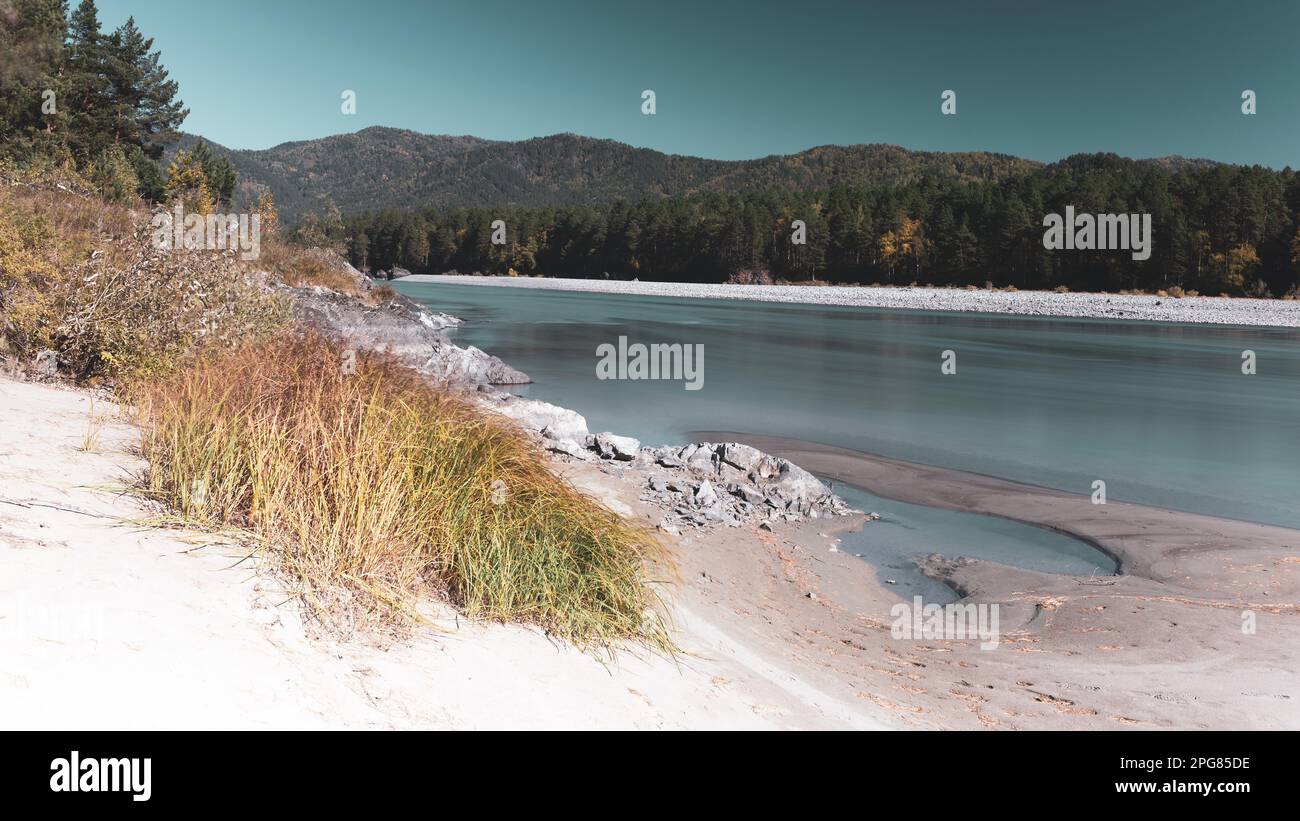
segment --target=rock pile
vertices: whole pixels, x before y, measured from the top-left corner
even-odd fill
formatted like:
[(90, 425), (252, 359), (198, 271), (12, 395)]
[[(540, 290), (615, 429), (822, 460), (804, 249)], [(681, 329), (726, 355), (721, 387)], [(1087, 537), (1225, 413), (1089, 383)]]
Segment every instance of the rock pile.
[(813, 475), (787, 460), (739, 443), (712, 443), (704, 442), (678, 447), (643, 448), (638, 456), (639, 461), (649, 462), (646, 489), (641, 498), (669, 509), (662, 526), (670, 530), (680, 525), (699, 526), (721, 523), (734, 527), (755, 519), (763, 523), (778, 519), (791, 522), (857, 513)]
[(642, 447), (637, 439), (606, 432), (589, 434), (585, 419), (576, 412), (540, 401), (500, 393), (483, 399), (490, 408), (517, 421), (527, 429), (539, 434), (547, 450), (585, 461), (599, 460), (607, 471), (624, 474), (630, 471), (645, 477), (641, 499), (666, 510), (661, 527), (676, 534), (683, 527), (707, 527), (720, 524), (736, 527), (748, 522), (797, 521), (858, 513), (813, 475), (789, 461), (739, 443), (695, 443), (684, 446)]

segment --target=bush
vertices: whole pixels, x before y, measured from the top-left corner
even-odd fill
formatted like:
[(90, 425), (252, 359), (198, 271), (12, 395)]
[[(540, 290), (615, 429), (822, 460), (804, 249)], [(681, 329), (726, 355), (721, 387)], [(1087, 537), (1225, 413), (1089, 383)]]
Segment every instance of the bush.
[(61, 359), (79, 379), (102, 373), (167, 372), (197, 344), (230, 348), (244, 339), (268, 335), (288, 325), (291, 319), (289, 301), (271, 291), (264, 277), (238, 260), (238, 251), (156, 249), (151, 241), (152, 229), (145, 224), (112, 248), (77, 267), (59, 292), (61, 317), (56, 340)]
[(771, 285), (774, 281), (770, 272), (766, 270), (756, 270), (742, 270), (733, 272), (726, 280), (727, 284), (752, 285)]
[(457, 395), (430, 386), (413, 372), (383, 357), (350, 353), (316, 335), (288, 335), (201, 360), (168, 378), (147, 381), (134, 388), (149, 464), (147, 490), (191, 519), (215, 527), (239, 527), (251, 531), (295, 581), (319, 618), (335, 626), (355, 620), (368, 626), (414, 620), (414, 597), (422, 591), (443, 591), (471, 616), (537, 623), (559, 637), (594, 647), (630, 637), (664, 650), (672, 647), (646, 576), (652, 563), (667, 568), (665, 555), (655, 541), (551, 474), (538, 447), (507, 420), (491, 416)]

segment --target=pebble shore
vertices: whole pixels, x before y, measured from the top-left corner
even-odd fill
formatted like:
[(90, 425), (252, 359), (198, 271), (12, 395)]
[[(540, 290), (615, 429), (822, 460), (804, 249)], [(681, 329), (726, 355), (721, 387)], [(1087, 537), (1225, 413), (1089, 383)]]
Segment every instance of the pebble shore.
[(937, 311), (956, 311), (1071, 318), (1117, 319), (1273, 327), (1300, 327), (1300, 301), (1197, 296), (1180, 298), (1139, 295), (1029, 291), (970, 290), (951, 288), (742, 285), (451, 275), (411, 275), (402, 281), (441, 283), (689, 298), (730, 299), (822, 305)]

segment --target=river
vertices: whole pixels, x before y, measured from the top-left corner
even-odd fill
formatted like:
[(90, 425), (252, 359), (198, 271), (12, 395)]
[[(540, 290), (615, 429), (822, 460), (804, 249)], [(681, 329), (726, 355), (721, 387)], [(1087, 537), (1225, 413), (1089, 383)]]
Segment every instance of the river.
[[(499, 356), (536, 380), (521, 393), (581, 411), (593, 431), (609, 430), (638, 437), (646, 444), (685, 443), (696, 430), (734, 430), (801, 439), (1089, 494), (1099, 479), (1112, 499), (1300, 528), (1300, 331), (1285, 329), (895, 310), (480, 287), (456, 284), (396, 282), (399, 292), (467, 321), (454, 338)], [(1008, 522), (970, 524), (974, 517), (889, 502), (849, 489), (852, 502), (881, 512), (896, 529), (878, 528), (875, 537), (898, 540), (897, 552), (958, 553), (1065, 572), (1107, 571), (1107, 561), (1073, 539)], [(597, 348), (620, 337), (634, 342), (703, 345), (704, 376), (701, 390), (686, 390), (683, 381), (598, 380)], [(1254, 351), (1257, 373), (1242, 374), (1242, 351)], [(951, 351), (955, 373), (941, 372), (944, 351)]]

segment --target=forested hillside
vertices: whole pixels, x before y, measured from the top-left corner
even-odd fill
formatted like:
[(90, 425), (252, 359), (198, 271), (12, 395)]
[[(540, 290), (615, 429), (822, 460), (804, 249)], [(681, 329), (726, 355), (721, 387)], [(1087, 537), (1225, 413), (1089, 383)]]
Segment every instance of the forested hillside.
[[(887, 145), (825, 146), (794, 154), (742, 161), (724, 161), (666, 154), (609, 140), (562, 134), (515, 142), (488, 141), (473, 137), (433, 136), (397, 129), (373, 127), (358, 132), (287, 144), (261, 151), (233, 151), (214, 145), (214, 151), (229, 160), (251, 193), (267, 186), (286, 220), (295, 221), (305, 212), (326, 210), (331, 204), (346, 214), (385, 208), (536, 206), (609, 203), (618, 200), (658, 199), (707, 192), (744, 193), (775, 187), (811, 192), (835, 184), (870, 185), (898, 184), (933, 175), (965, 180), (993, 180), (1034, 169), (1040, 164), (1009, 156), (982, 152), (954, 153), (917, 152)], [(187, 135), (179, 147), (188, 148), (197, 138)]]

